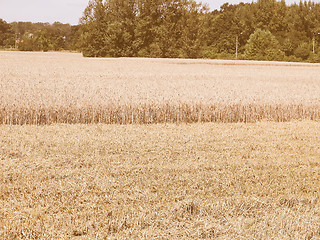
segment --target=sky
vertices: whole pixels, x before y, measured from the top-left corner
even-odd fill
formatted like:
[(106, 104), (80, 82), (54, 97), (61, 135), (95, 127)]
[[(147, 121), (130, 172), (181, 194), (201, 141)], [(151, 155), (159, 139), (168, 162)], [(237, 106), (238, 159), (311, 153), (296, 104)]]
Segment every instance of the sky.
[[(19, 21), (42, 22), (47, 22), (52, 23), (58, 21), (64, 23), (68, 23), (74, 25), (78, 24), (84, 10), (88, 3), (88, 0), (0, 0), (0, 18), (8, 22)], [(231, 4), (237, 4), (240, 2), (252, 2), (252, 0), (202, 0), (202, 3), (207, 3), (211, 10), (217, 9), (226, 2), (228, 2)], [(286, 0), (287, 4), (292, 4), (295, 0)]]

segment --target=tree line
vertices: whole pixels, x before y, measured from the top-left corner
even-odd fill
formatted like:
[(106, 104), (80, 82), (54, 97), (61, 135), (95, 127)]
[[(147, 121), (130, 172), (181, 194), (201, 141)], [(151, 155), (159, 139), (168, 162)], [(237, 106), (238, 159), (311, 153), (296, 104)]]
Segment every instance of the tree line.
[(0, 20), (0, 48), (9, 49), (17, 49), (23, 51), (50, 51), (73, 50), (75, 51), (80, 50), (79, 46), (77, 45), (80, 32), (80, 25), (72, 26), (69, 24), (63, 24), (59, 22), (56, 22), (52, 24), (46, 23), (17, 22), (8, 23), (1, 19)]
[[(87, 57), (149, 57), (172, 58), (212, 58), (233, 59), (237, 57), (241, 59), (291, 61), (301, 61), (320, 62), (320, 4), (310, 1), (306, 1), (286, 6), (285, 0), (260, 0), (250, 3), (242, 3), (234, 5), (227, 3), (223, 4), (219, 10), (210, 11), (207, 5), (191, 0), (90, 0), (85, 10), (78, 26), (73, 26), (57, 23), (50, 25), (42, 24), (33, 24), (33, 28), (24, 32), (18, 29), (19, 23), (10, 23), (11, 31), (21, 36), (22, 42), (18, 48), (22, 50), (55, 50), (64, 49), (79, 50)], [(0, 45), (12, 43), (12, 38), (8, 40), (9, 35), (1, 34)], [(0, 33), (3, 31), (0, 21)]]

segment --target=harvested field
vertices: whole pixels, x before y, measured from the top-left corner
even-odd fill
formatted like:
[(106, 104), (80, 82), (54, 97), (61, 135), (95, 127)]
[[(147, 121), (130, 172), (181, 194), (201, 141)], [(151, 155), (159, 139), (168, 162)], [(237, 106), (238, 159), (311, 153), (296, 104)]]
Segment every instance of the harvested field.
[(80, 54), (62, 53), (44, 53), (0, 52), (0, 124), (41, 124), (64, 123), (111, 123), (126, 124), (130, 123), (221, 122), (255, 122), (264, 119), (282, 122), (293, 120), (320, 120), (320, 64), (235, 61), (160, 59), (121, 58), (117, 59), (94, 59), (82, 58)]
[(215, 123), (135, 125), (82, 125), (18, 126), (0, 125), (0, 239), (320, 239), (320, 123), (313, 121), (300, 122), (276, 123), (272, 122), (219, 124)]

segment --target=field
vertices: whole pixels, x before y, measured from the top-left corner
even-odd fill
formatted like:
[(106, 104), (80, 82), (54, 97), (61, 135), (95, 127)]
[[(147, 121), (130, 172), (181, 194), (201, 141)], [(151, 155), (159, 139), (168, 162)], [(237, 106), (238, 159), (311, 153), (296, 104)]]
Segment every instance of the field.
[(8, 124), (92, 123), (115, 123), (124, 124), (128, 123), (225, 122), (254, 122), (263, 119), (278, 121), (301, 120), (320, 120), (320, 86), (319, 82), (320, 64), (273, 63), (244, 61), (240, 62), (232, 61), (160, 59), (82, 59), (80, 54), (60, 53), (44, 53), (0, 52), (0, 122)]
[(267, 62), (164, 59), (85, 59), (78, 54), (62, 53), (42, 53), (0, 52), (0, 239), (320, 239), (320, 79), (320, 65)]

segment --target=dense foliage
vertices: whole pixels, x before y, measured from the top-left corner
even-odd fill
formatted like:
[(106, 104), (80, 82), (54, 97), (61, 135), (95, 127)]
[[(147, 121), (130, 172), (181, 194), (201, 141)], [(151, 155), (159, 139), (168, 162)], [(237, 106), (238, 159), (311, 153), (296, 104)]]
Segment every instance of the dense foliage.
[(0, 20), (0, 45), (6, 47), (14, 45), (16, 38), (19, 50), (40, 50), (44, 51), (69, 49), (82, 51), (83, 55), (89, 57), (156, 57), (179, 58), (236, 58), (236, 48), (240, 59), (300, 61), (320, 62), (320, 4), (309, 1), (287, 6), (284, 0), (260, 0), (256, 2), (233, 5), (226, 3), (221, 6), (220, 10), (210, 11), (208, 7), (193, 0), (91, 0), (84, 12), (80, 25), (74, 26), (67, 24), (55, 23), (51, 25), (43, 23), (6, 23)]
[(12, 29), (11, 25), (4, 21), (5, 20), (0, 19), (0, 47), (3, 46), (7, 46), (14, 45), (14, 33)]
[(80, 32), (79, 33), (80, 26), (72, 26), (68, 24), (63, 24), (58, 22), (52, 23), (54, 24), (44, 23), (18, 22), (8, 23), (0, 19), (0, 47), (5, 48), (16, 48), (23, 51), (49, 51), (72, 50), (76, 50), (80, 48), (77, 45)]
[(154, 57), (213, 58), (235, 58), (236, 42), (238, 42), (240, 58), (263, 60), (275, 60), (300, 61), (304, 60), (317, 61), (319, 56), (320, 9), (320, 5), (312, 2), (302, 2), (290, 6), (286, 5), (284, 0), (280, 2), (273, 0), (259, 0), (253, 3), (241, 3), (237, 5), (224, 4), (219, 11), (210, 12), (205, 5), (198, 4), (193, 0), (157, 0), (153, 1), (145, 0), (91, 0), (82, 17), (82, 31), (81, 46), (84, 56), (99, 57), (110, 57), (131, 56)]

